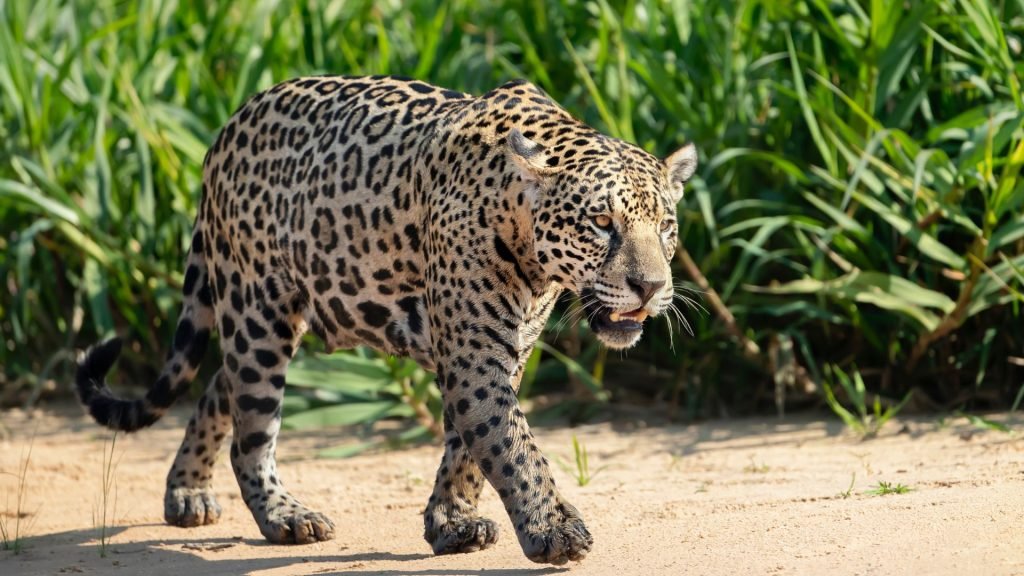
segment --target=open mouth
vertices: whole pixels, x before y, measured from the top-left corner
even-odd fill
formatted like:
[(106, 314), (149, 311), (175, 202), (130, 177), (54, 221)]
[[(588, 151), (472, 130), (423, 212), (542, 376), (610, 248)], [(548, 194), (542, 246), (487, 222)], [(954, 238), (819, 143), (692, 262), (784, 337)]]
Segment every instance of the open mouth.
[(641, 308), (632, 311), (624, 312), (614, 311), (591, 298), (588, 305), (584, 307), (586, 316), (589, 320), (591, 328), (595, 333), (611, 331), (630, 332), (638, 332), (642, 330), (642, 324), (649, 314), (645, 309)]

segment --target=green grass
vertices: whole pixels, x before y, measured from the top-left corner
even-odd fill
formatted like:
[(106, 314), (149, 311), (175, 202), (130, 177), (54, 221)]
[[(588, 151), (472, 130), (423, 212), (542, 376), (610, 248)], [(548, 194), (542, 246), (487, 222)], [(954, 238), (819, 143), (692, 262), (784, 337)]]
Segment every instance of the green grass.
[(856, 472), (852, 472), (850, 482), (846, 490), (839, 493), (838, 497), (842, 499), (846, 499), (850, 498), (856, 478)]
[(579, 442), (575, 434), (572, 437), (572, 442), (574, 457), (573, 465), (568, 464), (565, 460), (559, 457), (557, 461), (562, 470), (573, 477), (579, 487), (587, 486), (593, 479), (604, 467), (600, 467), (596, 469), (592, 470), (589, 465), (589, 459), (586, 446)]
[(9, 494), (5, 493), (4, 511), (0, 516), (0, 549), (12, 551), (16, 555), (20, 554), (24, 549), (25, 530), (30, 526), (22, 526), (22, 520), (30, 514), (26, 508), (28, 473), (35, 436), (34, 431), (27, 446), (23, 451), (20, 465), (17, 473), (3, 472), (16, 478), (17, 482), (13, 512), (13, 521), (9, 515), (10, 507)]
[[(1021, 90), (1024, 1), (926, 0), (906, 3), (859, 0), (724, 0), (704, 3), (669, 0), (372, 2), (368, 0), (193, 2), (86, 0), (0, 1), (0, 271), (5, 283), (0, 295), (0, 400), (28, 400), (42, 389), (39, 374), (66, 383), (69, 352), (117, 331), (132, 341), (118, 370), (129, 381), (148, 381), (169, 344), (179, 301), (180, 272), (198, 199), (201, 161), (218, 128), (247, 96), (291, 76), (317, 73), (401, 73), (478, 94), (511, 77), (527, 77), (593, 126), (663, 155), (692, 139), (701, 152), (702, 167), (678, 208), (682, 246), (694, 269), (676, 271), (679, 280), (701, 287), (710, 315), (688, 314), (695, 336), (653, 320), (641, 345), (627, 354), (605, 354), (580, 321), (546, 335), (547, 348), (528, 365), (524, 394), (568, 390), (582, 402), (657, 399), (684, 418), (771, 411), (777, 401), (806, 407), (808, 392), (825, 397), (826, 365), (862, 375), (867, 392), (901, 399), (913, 388), (945, 409), (986, 409), (1020, 403), (1021, 366), (1005, 360), (1024, 346), (1024, 218), (1024, 101)], [(391, 378), (361, 407), (323, 422), (370, 422), (379, 417), (405, 417), (429, 428), (440, 413), (435, 397)], [(335, 396), (310, 390), (310, 408), (327, 409)], [(777, 355), (780, 341), (792, 345), (792, 354)], [(552, 327), (569, 312), (560, 308)]]
[[(832, 411), (841, 418), (848, 428), (863, 440), (874, 438), (891, 418), (898, 414), (911, 398), (911, 391), (899, 402), (887, 402), (884, 408), (882, 398), (877, 394), (870, 403), (865, 383), (859, 371), (854, 368), (852, 378), (836, 366), (827, 366), (827, 378), (822, 381), (826, 402)], [(853, 406), (853, 411), (847, 409), (837, 397), (830, 381), (838, 382), (846, 398)]]
[(875, 487), (864, 492), (865, 495), (881, 496), (897, 494), (905, 494), (911, 491), (913, 489), (900, 483), (892, 483), (884, 481), (880, 481)]
[(765, 474), (771, 470), (770, 466), (764, 463), (757, 463), (752, 456), (748, 465), (743, 468), (743, 472), (750, 474)]
[(106, 558), (110, 544), (110, 528), (116, 517), (117, 507), (116, 469), (120, 458), (115, 459), (115, 452), (117, 433), (115, 430), (110, 439), (109, 450), (107, 441), (103, 441), (103, 450), (101, 484), (101, 492), (96, 505), (100, 510), (93, 510), (93, 522), (99, 532), (99, 554), (101, 558)]

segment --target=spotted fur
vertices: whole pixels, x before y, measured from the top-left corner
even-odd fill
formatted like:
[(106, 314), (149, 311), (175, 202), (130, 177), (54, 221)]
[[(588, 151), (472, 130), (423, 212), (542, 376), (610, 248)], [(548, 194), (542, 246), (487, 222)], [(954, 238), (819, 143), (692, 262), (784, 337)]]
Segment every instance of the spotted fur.
[(532, 560), (557, 564), (584, 558), (593, 541), (578, 511), (561, 496), (515, 397), (524, 363), (562, 290), (581, 294), (592, 328), (612, 348), (630, 347), (639, 339), (644, 318), (664, 312), (673, 298), (669, 264), (676, 245), (675, 206), (697, 164), (692, 145), (662, 161), (627, 143), (603, 135), (576, 120), (533, 85), (512, 81), (477, 98), (412, 80), (387, 77), (320, 77), (289, 80), (253, 97), (228, 121), (205, 159), (202, 198), (184, 274), (184, 303), (169, 357), (160, 376), (144, 398), (132, 401), (116, 398), (103, 381), (121, 349), (117, 339), (92, 347), (79, 363), (77, 382), (80, 396), (98, 422), (128, 432), (153, 424), (190, 385), (213, 329), (217, 329), (224, 362), (201, 397), (166, 482), (165, 517), (169, 523), (189, 527), (216, 522), (221, 512), (210, 490), (214, 460), (231, 427), (231, 463), (245, 501), (265, 538), (278, 543), (305, 543), (333, 538), (334, 526), (326, 516), (303, 507), (282, 485), (274, 457), (287, 366), (303, 333), (311, 329), (330, 350), (361, 345), (412, 358), (435, 373), (444, 399), (445, 451), (424, 516), (425, 537), (437, 554), (487, 549), (498, 537), (497, 524), (478, 515), (476, 503), (486, 480), (503, 500), (524, 553)]

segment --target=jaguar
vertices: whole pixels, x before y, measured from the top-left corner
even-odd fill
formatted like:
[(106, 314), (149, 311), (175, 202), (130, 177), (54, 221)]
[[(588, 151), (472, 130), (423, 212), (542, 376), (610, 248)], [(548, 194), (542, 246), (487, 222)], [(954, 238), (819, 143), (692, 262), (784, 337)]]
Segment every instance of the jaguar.
[(424, 514), (424, 537), (437, 555), (486, 549), (498, 541), (498, 524), (476, 512), (485, 481), (500, 495), (524, 554), (534, 562), (558, 564), (584, 559), (594, 543), (581, 515), (560, 493), (516, 398), (525, 363), (561, 293), (576, 293), (595, 336), (610, 349), (626, 349), (638, 342), (646, 319), (666, 312), (674, 297), (670, 263), (677, 246), (676, 206), (697, 166), (697, 150), (689, 143), (662, 160), (629, 143), (604, 135), (571, 116), (540, 89), (525, 81), (511, 81), (477, 97), (407, 78), (326, 76), (290, 79), (252, 97), (227, 121), (204, 159), (201, 196), (182, 281), (182, 307), (166, 362), (143, 398), (122, 399), (105, 382), (122, 346), (117, 337), (92, 346), (77, 361), (76, 389), (95, 421), (112, 429), (131, 432), (154, 424), (190, 386), (215, 330), (223, 360), (200, 397), (166, 481), (164, 516), (169, 524), (188, 527), (215, 523), (222, 514), (211, 487), (220, 444), (230, 437), (230, 462), (242, 495), (263, 536), (273, 543), (308, 543), (333, 539), (336, 529), (330, 518), (303, 505), (284, 486), (275, 461), (287, 367), (306, 331), (316, 335), (328, 351), (364, 345), (388, 354), (409, 357), (436, 374), (443, 401), (444, 452)]

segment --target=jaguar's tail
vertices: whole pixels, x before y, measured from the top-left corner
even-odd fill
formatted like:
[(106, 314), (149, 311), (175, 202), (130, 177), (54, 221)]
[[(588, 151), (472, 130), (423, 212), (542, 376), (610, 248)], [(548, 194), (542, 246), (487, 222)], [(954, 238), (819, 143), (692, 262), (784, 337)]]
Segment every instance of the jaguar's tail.
[(188, 387), (195, 375), (206, 349), (214, 322), (213, 302), (202, 237), (197, 226), (188, 258), (183, 288), (183, 308), (176, 328), (172, 350), (169, 354), (160, 376), (142, 399), (127, 400), (117, 397), (106, 384), (105, 376), (119, 356), (122, 344), (119, 338), (113, 338), (89, 348), (78, 362), (76, 374), (76, 387), (80, 398), (96, 421), (111, 429), (131, 432), (155, 423)]

